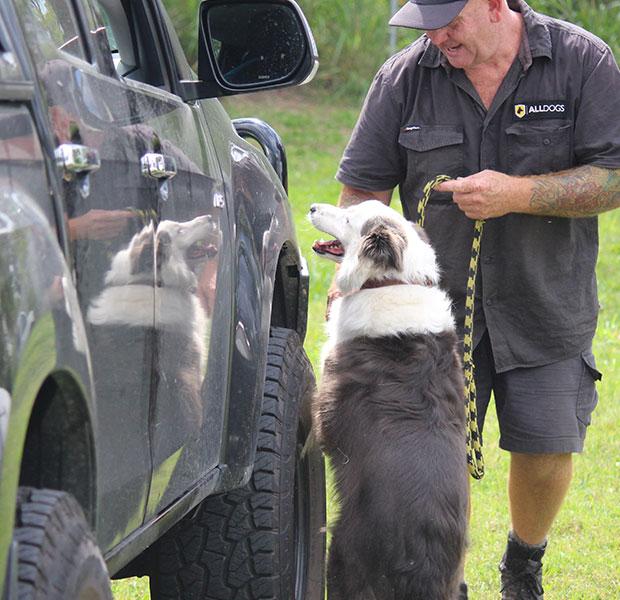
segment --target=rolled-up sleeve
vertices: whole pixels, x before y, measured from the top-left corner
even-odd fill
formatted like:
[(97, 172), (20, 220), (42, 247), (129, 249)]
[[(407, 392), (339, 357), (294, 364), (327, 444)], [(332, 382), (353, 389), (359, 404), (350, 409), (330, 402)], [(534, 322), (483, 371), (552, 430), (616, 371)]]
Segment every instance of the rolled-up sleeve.
[(400, 183), (404, 175), (404, 169), (398, 143), (398, 138), (402, 116), (402, 105), (394, 98), (393, 91), (386, 73), (386, 64), (376, 75), (366, 98), (361, 112), (336, 174), (336, 179), (342, 183), (357, 188), (370, 191), (380, 191), (392, 189)]
[(576, 111), (574, 146), (575, 156), (578, 164), (587, 164), (605, 168), (620, 168), (620, 71), (611, 51), (607, 46), (595, 60), (593, 69), (584, 82), (579, 104)]

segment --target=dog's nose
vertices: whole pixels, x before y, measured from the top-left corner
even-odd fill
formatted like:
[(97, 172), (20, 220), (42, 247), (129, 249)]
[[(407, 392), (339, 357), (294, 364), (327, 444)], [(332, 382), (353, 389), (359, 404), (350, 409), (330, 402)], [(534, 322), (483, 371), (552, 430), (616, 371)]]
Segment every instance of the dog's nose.
[(317, 211), (317, 207), (314, 203), (310, 208), (309, 213), (312, 214)]

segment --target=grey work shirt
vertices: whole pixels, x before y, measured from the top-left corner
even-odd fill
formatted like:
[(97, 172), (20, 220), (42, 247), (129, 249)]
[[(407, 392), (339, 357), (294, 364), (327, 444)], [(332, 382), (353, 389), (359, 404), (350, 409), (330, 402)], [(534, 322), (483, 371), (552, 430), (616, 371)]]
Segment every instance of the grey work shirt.
[[(350, 186), (374, 192), (399, 186), (404, 216), (417, 221), (417, 206), (424, 184), (436, 175), (466, 176), (488, 168), (513, 175), (543, 174), (582, 165), (620, 168), (620, 73), (609, 47), (595, 36), (575, 26), (534, 12), (524, 1), (511, 2), (511, 9), (521, 11), (525, 25), (520, 52), (487, 111), (464, 71), (452, 68), (425, 35), (385, 63), (377, 74), (341, 162), (336, 179)], [(590, 346), (595, 331), (598, 311), (595, 270), (598, 247), (597, 217), (576, 219), (512, 214), (486, 221), (482, 241), (476, 294), (474, 334), (476, 344), (488, 328), (498, 373), (517, 367), (542, 365), (573, 356)], [(473, 225), (452, 201), (450, 194), (434, 192), (427, 207), (425, 227), (436, 250), (442, 273), (442, 285), (451, 295), (461, 332)]]

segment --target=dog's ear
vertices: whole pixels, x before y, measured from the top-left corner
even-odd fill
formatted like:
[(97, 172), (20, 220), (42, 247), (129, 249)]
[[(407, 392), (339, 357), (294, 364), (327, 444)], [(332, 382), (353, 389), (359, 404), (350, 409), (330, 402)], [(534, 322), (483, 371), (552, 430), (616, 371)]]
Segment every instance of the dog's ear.
[(385, 270), (389, 269), (402, 270), (403, 258), (404, 252), (406, 245), (406, 239), (398, 224), (384, 219), (374, 219), (367, 222), (363, 228), (361, 233), (363, 238), (360, 250), (360, 258), (364, 257), (371, 260), (380, 268)]
[(130, 274), (134, 275), (140, 273), (145, 273), (152, 272), (154, 267), (154, 243), (152, 229), (144, 229), (139, 235), (136, 240), (132, 243), (129, 254)]
[(172, 251), (172, 237), (168, 232), (164, 231), (159, 231), (157, 235), (157, 248), (156, 252), (157, 258), (157, 267), (159, 271), (164, 264), (168, 261), (171, 255)]

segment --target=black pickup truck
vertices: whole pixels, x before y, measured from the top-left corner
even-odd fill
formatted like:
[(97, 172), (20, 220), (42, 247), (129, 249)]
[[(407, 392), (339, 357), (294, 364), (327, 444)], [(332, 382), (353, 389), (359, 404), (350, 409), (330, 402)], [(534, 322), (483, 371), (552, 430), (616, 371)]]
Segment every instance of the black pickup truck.
[(308, 273), (297, 243), (286, 191), (286, 157), (276, 132), (254, 118), (231, 121), (216, 97), (304, 83), (312, 77), (318, 64), (315, 44), (302, 12), (292, 0), (209, 0), (200, 5), (198, 74), (192, 72), (160, 0), (1, 0), (0, 5), (0, 596), (3, 600), (48, 598), (58, 600), (111, 598), (110, 579), (148, 574), (152, 599), (322, 599), (325, 509), (324, 465), (319, 449), (308, 443), (314, 377), (303, 347), (307, 315)]

